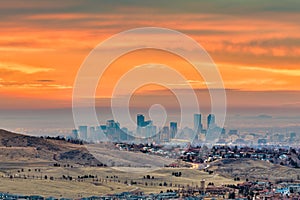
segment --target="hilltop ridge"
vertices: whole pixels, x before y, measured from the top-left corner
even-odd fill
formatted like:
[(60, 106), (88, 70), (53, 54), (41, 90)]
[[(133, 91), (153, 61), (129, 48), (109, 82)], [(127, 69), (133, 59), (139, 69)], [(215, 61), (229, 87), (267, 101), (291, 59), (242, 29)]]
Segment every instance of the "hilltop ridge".
[(93, 155), (88, 152), (86, 148), (82, 145), (70, 143), (66, 141), (62, 140), (57, 140), (46, 138), (25, 135), (4, 130), (5, 129), (0, 129), (0, 160), (4, 162), (27, 161), (41, 161), (57, 163), (64, 162), (75, 164), (95, 166), (103, 165)]

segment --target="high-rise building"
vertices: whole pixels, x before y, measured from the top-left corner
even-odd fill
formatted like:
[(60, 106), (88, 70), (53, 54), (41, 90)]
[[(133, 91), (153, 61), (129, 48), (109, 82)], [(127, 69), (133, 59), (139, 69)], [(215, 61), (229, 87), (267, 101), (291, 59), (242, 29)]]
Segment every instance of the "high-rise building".
[(217, 126), (212, 126), (211, 124), (209, 129), (207, 129), (206, 138), (205, 137), (206, 142), (210, 143), (211, 144), (215, 144), (219, 139), (223, 130), (224, 129)]
[(89, 127), (89, 135), (88, 139), (92, 141), (96, 140), (96, 134), (95, 127)]
[(168, 142), (170, 138), (169, 126), (168, 128), (168, 126), (164, 126), (160, 131), (160, 140), (163, 142)]
[(79, 136), (78, 131), (77, 129), (73, 129), (72, 132), (72, 138), (77, 139), (78, 139)]
[(106, 123), (106, 131), (105, 133), (107, 138), (112, 141), (120, 141), (121, 136), (119, 136), (123, 133), (122, 132), (120, 128), (120, 123), (113, 120), (107, 120)]
[(121, 129), (120, 140), (123, 141), (129, 140), (128, 139), (128, 128), (124, 127), (122, 128)]
[(207, 118), (207, 129), (211, 128), (209, 127), (214, 127), (215, 125), (215, 115), (213, 114), (209, 114)]
[(138, 135), (138, 137), (147, 138), (151, 135), (152, 135), (152, 131), (151, 126), (152, 128), (153, 122), (151, 120), (145, 121), (145, 119), (144, 115), (140, 114), (138, 114), (137, 117), (137, 127), (136, 131)]
[(202, 127), (202, 123), (201, 114), (194, 114), (194, 130), (196, 134), (197, 134), (201, 133)]
[(148, 126), (153, 124), (152, 120), (146, 120), (148, 121), (144, 121), (143, 126), (144, 127)]
[(106, 140), (106, 136), (105, 136), (107, 133), (107, 126), (105, 125), (99, 125), (101, 126), (97, 126), (95, 130), (95, 140), (99, 140), (99, 141), (103, 140), (102, 141)]
[(109, 128), (116, 128), (116, 124), (114, 120), (107, 120), (106, 123), (106, 127)]
[(137, 117), (137, 126), (139, 127), (143, 127), (144, 123), (144, 119), (145, 119), (144, 115), (140, 114), (138, 114)]
[(145, 136), (147, 139), (152, 138), (156, 135), (156, 128), (157, 130), (156, 126), (153, 126), (152, 123), (147, 126), (145, 128), (146, 133)]
[(105, 125), (101, 125), (97, 127), (97, 130), (104, 132), (106, 132), (107, 128), (107, 126)]
[(152, 121), (151, 120), (145, 121), (145, 119), (144, 115), (140, 114), (138, 114), (137, 117), (137, 126), (140, 127), (144, 127), (150, 125), (152, 125)]
[(170, 136), (171, 138), (175, 138), (175, 137), (177, 133), (177, 122), (170, 122)]
[(117, 133), (117, 132), (120, 128), (120, 124), (119, 123), (114, 121), (115, 120), (107, 120), (106, 124), (107, 134), (110, 135)]
[(87, 133), (88, 127), (86, 126), (79, 126), (79, 135), (82, 140), (87, 140)]

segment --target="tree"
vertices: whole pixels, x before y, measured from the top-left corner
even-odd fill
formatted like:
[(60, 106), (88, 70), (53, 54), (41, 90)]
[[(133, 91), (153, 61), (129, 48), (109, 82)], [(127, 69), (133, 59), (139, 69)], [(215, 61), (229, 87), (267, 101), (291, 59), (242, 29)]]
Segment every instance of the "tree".
[(235, 199), (235, 193), (233, 192), (231, 193), (229, 193), (229, 195), (228, 199)]

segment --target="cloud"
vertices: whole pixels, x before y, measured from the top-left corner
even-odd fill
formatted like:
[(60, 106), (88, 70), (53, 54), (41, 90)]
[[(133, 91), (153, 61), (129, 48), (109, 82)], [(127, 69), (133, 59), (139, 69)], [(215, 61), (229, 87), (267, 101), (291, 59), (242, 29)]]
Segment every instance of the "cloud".
[(300, 76), (300, 69), (278, 69), (270, 68), (258, 67), (242, 66), (241, 65), (240, 69), (244, 70), (259, 71), (271, 73), (282, 74), (280, 75), (296, 76)]
[(225, 84), (229, 86), (240, 87), (243, 85), (261, 85), (266, 84), (279, 85), (283, 85), (287, 84), (287, 82), (282, 80), (283, 81), (280, 81), (272, 79), (244, 79), (242, 80), (234, 80), (226, 81)]
[[(77, 68), (89, 51), (99, 43), (113, 34), (132, 28), (148, 26), (159, 26), (181, 31), (194, 39), (208, 51), (217, 64), (228, 63), (233, 63), (226, 68), (220, 67), (220, 71), (224, 78), (226, 87), (247, 90), (263, 90), (300, 89), (297, 80), (300, 74), (299, 70), (300, 42), (299, 34), (300, 28), (298, 21), (300, 14), (300, 1), (292, 0), (285, 2), (281, 0), (273, 0), (271, 4), (261, 3), (261, 0), (254, 0), (245, 2), (239, 0), (217, 1), (193, 0), (186, 2), (177, 0), (173, 0), (171, 5), (167, 0), (142, 1), (138, 0), (124, 1), (120, 0), (112, 1), (95, 1), (91, 0), (81, 1), (39, 1), (27, 0), (25, 4), (20, 0), (11, 0), (0, 4), (0, 25), (2, 29), (0, 41), (0, 59), (20, 63), (31, 61), (39, 65), (33, 66), (20, 64), (0, 63), (0, 86), (7, 87), (13, 91), (15, 86), (21, 92), (20, 88), (36, 88), (36, 93), (41, 88), (66, 89), (71, 87)], [(174, 88), (181, 88), (189, 83), (193, 86), (200, 86), (214, 83), (208, 83), (189, 80), (185, 82), (173, 82)], [(166, 36), (161, 36), (166, 38), (165, 42), (173, 48), (182, 48), (180, 41), (172, 41)], [(109, 49), (119, 48), (123, 45), (128, 45), (129, 41), (125, 41)], [(49, 68), (49, 60), (57, 70)], [(46, 92), (40, 96), (51, 96)], [(115, 77), (116, 71), (112, 71), (111, 75)], [(158, 36), (149, 34), (149, 38)], [(187, 79), (197, 79), (192, 76)], [(56, 93), (55, 98), (61, 96)], [(134, 40), (139, 40), (137, 36)]]
[(173, 86), (199, 86), (197, 87), (202, 86), (215, 85), (219, 85), (215, 82), (211, 82), (199, 80), (186, 80), (186, 81), (179, 83), (169, 83), (166, 85)]
[(53, 84), (49, 84), (47, 85), (46, 86), (46, 87), (60, 89), (71, 89), (74, 87), (72, 86), (67, 85)]
[(16, 81), (9, 81), (1, 79), (0, 80), (0, 87), (5, 88), (3, 87), (7, 88), (11, 87), (15, 89), (40, 89), (38, 90), (45, 89), (69, 89), (73, 88), (72, 86), (61, 84), (49, 84), (49, 81), (39, 81), (42, 83), (37, 83), (29, 81), (28, 82)]
[(10, 46), (5, 47), (1, 46), (3, 47), (0, 47), (0, 51), (8, 51), (23, 52), (34, 52), (49, 51), (54, 51), (54, 49), (46, 48), (38, 48), (22, 47), (8, 47)]
[(18, 71), (27, 74), (32, 74), (40, 72), (47, 72), (55, 70), (52, 68), (46, 68), (31, 66), (22, 64), (10, 63), (0, 63), (0, 69), (11, 71)]
[(36, 10), (37, 11), (43, 8), (53, 9), (56, 8), (63, 8), (73, 6), (77, 4), (79, 4), (72, 1), (59, 2), (51, 1), (43, 1), (27, 0), (25, 4), (22, 0), (13, 0), (9, 1), (1, 2), (0, 9), (7, 10), (13, 10), (21, 12), (25, 10), (30, 11)]
[(50, 82), (55, 82), (55, 80), (47, 79), (39, 79), (41, 80), (36, 80), (37, 82), (41, 82), (45, 83)]

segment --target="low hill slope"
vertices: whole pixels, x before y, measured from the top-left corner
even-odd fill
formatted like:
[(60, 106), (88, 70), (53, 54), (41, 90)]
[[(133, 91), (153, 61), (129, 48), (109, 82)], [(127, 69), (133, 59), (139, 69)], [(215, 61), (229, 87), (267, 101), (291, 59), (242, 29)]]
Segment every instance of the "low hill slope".
[(88, 152), (86, 148), (82, 145), (74, 144), (61, 140), (48, 139), (37, 137), (20, 134), (15, 133), (0, 129), (0, 160), (5, 162), (26, 161), (38, 161), (61, 162), (65, 162), (74, 163), (85, 165), (103, 165), (98, 161), (97, 161), (93, 155)]
[(213, 164), (213, 168), (217, 171), (217, 173), (227, 177), (232, 177), (230, 178), (238, 177), (242, 179), (246, 179), (247, 178), (252, 181), (259, 180), (263, 181), (264, 180), (274, 180), (272, 181), (281, 180), (286, 180), (291, 179), (296, 180), (300, 178), (300, 169), (292, 168), (280, 165), (276, 165), (266, 161), (247, 159), (223, 159), (218, 161)]
[(5, 162), (28, 161), (32, 162), (39, 161), (69, 163), (75, 163), (83, 165), (96, 166), (100, 166), (105, 165), (109, 166), (136, 167), (140, 167), (153, 168), (162, 167), (175, 161), (175, 160), (153, 155), (149, 155), (139, 152), (134, 152), (120, 151), (115, 149), (113, 143), (103, 144), (89, 144), (83, 145), (75, 144), (62, 140), (49, 139), (14, 133), (0, 129), (0, 161)]

